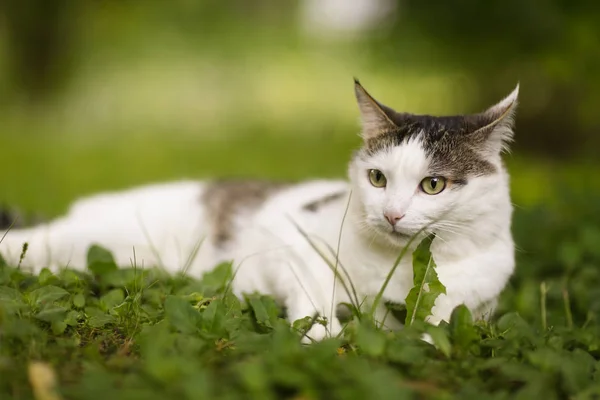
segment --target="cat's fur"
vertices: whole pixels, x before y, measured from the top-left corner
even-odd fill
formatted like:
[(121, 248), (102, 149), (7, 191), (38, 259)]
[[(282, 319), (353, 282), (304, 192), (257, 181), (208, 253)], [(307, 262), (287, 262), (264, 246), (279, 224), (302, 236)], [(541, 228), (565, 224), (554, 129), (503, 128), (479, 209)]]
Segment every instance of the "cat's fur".
[[(200, 248), (187, 272), (197, 277), (222, 261), (233, 260), (237, 273), (233, 287), (237, 294), (256, 291), (272, 295), (286, 307), (290, 321), (317, 314), (329, 318), (329, 326), (315, 325), (308, 335), (315, 339), (341, 331), (333, 306), (350, 300), (338, 282), (335, 291), (332, 271), (299, 230), (295, 223), (309, 236), (314, 244), (335, 263), (335, 253), (339, 247), (339, 262), (346, 270), (360, 297), (368, 305), (380, 289), (399, 253), (410, 237), (426, 226), (425, 233), (437, 233), (431, 248), (439, 277), (448, 292), (438, 297), (429, 321), (435, 324), (448, 319), (454, 307), (465, 303), (479, 318), (489, 313), (514, 269), (514, 247), (510, 229), (512, 208), (509, 193), (508, 176), (501, 160), (501, 153), (511, 139), (518, 87), (506, 98), (483, 113), (465, 116), (437, 117), (398, 113), (374, 100), (356, 80), (355, 90), (362, 118), (364, 145), (353, 157), (349, 165), (349, 183), (341, 180), (314, 180), (301, 183), (276, 184), (260, 181), (177, 182), (147, 186), (121, 192), (102, 194), (78, 201), (64, 217), (27, 229), (12, 229), (0, 245), (0, 251), (13, 265), (18, 262), (23, 243), (28, 242), (30, 246), (21, 266), (38, 270), (43, 266), (85, 268), (87, 248), (94, 242), (111, 250), (120, 265), (130, 265), (134, 247), (138, 265), (159, 265), (174, 272), (184, 267), (200, 241)], [(397, 269), (384, 293), (384, 300), (402, 304), (413, 283), (410, 251)], [(442, 176), (448, 179), (447, 189), (438, 194), (430, 196), (419, 189), (420, 180), (430, 176)], [(369, 180), (369, 169), (378, 169), (388, 178), (386, 187), (375, 187)], [(383, 215), (402, 217), (393, 228)], [(379, 307), (377, 318), (385, 311)]]

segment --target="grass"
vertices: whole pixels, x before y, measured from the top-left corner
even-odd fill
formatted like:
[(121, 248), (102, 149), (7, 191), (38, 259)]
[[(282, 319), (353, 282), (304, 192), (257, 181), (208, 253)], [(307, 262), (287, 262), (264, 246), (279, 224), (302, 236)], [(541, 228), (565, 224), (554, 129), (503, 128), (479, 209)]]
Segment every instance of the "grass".
[[(419, 316), (401, 332), (385, 333), (367, 316), (352, 318), (343, 336), (303, 347), (300, 340), (310, 321), (298, 320), (291, 327), (272, 298), (256, 294), (239, 301), (228, 289), (231, 267), (224, 263), (198, 281), (184, 276), (168, 276), (155, 269), (141, 269), (134, 265), (119, 270), (105, 250), (93, 246), (88, 255), (88, 271), (80, 272), (67, 269), (55, 275), (46, 269), (34, 277), (17, 268), (4, 265), (0, 266), (0, 397), (15, 399), (71, 399), (258, 398), (331, 399), (444, 398), (503, 399), (558, 398), (591, 399), (600, 397), (600, 228), (599, 197), (564, 190), (551, 205), (516, 209), (514, 231), (519, 248), (517, 272), (502, 295), (497, 314), (491, 322), (473, 321), (465, 307), (455, 309), (451, 321), (436, 328), (427, 327)], [(429, 332), (437, 347), (420, 340), (422, 332)], [(416, 311), (410, 310), (393, 310), (398, 315)], [(429, 266), (421, 257), (422, 268)]]
[[(472, 322), (465, 309), (457, 309), (451, 322), (436, 329), (423, 327), (421, 313), (403, 332), (385, 333), (367, 316), (358, 315), (343, 337), (308, 346), (299, 344), (308, 321), (298, 321), (292, 326), (281, 317), (282, 312), (270, 298), (257, 295), (239, 301), (226, 290), (227, 266), (222, 266), (199, 282), (182, 276), (171, 277), (151, 269), (114, 269), (109, 256), (97, 248), (85, 273), (67, 270), (55, 275), (46, 270), (33, 277), (13, 266), (0, 266), (0, 399), (68, 399), (261, 398), (329, 399), (442, 398), (593, 398), (600, 395), (598, 364), (600, 353), (600, 195), (596, 186), (595, 166), (584, 163), (559, 163), (518, 155), (507, 157), (515, 206), (514, 233), (519, 250), (517, 271), (502, 295), (497, 315), (491, 323)], [(233, 175), (285, 179), (313, 177), (343, 177), (350, 152), (360, 144), (354, 125), (332, 124), (316, 132), (309, 126), (288, 126), (282, 136), (276, 127), (240, 124), (236, 134), (223, 139), (193, 138), (185, 133), (136, 135), (117, 131), (94, 137), (49, 131), (47, 135), (13, 132), (0, 136), (6, 172), (0, 175), (1, 200), (28, 212), (39, 211), (48, 217), (60, 214), (73, 199), (95, 191), (117, 189), (148, 181)], [(426, 329), (438, 347), (419, 340)], [(46, 382), (53, 382), (60, 397), (43, 397), (51, 392)], [(332, 262), (332, 268), (343, 274), (342, 267)], [(411, 310), (393, 310), (401, 314)]]
[[(396, 398), (533, 399), (600, 399), (600, 199), (596, 164), (550, 162), (519, 155), (507, 158), (515, 206), (514, 233), (519, 250), (517, 271), (502, 295), (496, 317), (489, 323), (473, 322), (465, 308), (456, 309), (451, 322), (433, 330), (421, 324), (422, 312), (408, 328), (392, 334), (381, 331), (366, 315), (352, 321), (344, 336), (303, 347), (299, 342), (308, 320), (291, 325), (280, 317), (282, 312), (271, 299), (257, 294), (238, 301), (227, 289), (228, 265), (221, 265), (199, 282), (183, 276), (166, 276), (156, 269), (116, 268), (106, 251), (91, 248), (87, 272), (42, 270), (36, 277), (0, 262), (0, 399), (197, 399), (210, 398), (377, 399)], [(349, 79), (356, 74), (378, 98), (396, 108), (429, 113), (465, 112), (480, 106), (469, 102), (478, 91), (460, 71), (440, 71), (436, 62), (413, 63), (420, 58), (413, 39), (394, 44), (394, 53), (406, 45), (403, 64), (384, 62), (362, 47), (316, 46), (269, 32), (254, 22), (242, 30), (214, 19), (223, 34), (207, 35), (195, 17), (176, 18), (174, 32), (166, 32), (161, 11), (149, 20), (147, 3), (133, 16), (109, 6), (96, 11), (82, 33), (85, 50), (63, 98), (42, 109), (21, 109), (10, 99), (0, 111), (2, 160), (0, 201), (48, 217), (63, 213), (70, 202), (81, 195), (158, 180), (236, 175), (288, 179), (344, 176), (349, 152), (360, 144), (348, 115), (357, 115)], [(202, 29), (187, 43), (176, 38), (183, 22)], [(438, 347), (419, 340), (426, 329)], [(433, 278), (426, 270), (421, 283)]]
[[(199, 282), (183, 276), (167, 276), (155, 269), (117, 268), (103, 249), (91, 249), (88, 270), (28, 275), (15, 266), (0, 265), (0, 399), (125, 399), (280, 398), (309, 399), (464, 398), (468, 399), (599, 398), (600, 368), (600, 194), (595, 189), (597, 164), (561, 163), (524, 156), (518, 151), (507, 159), (515, 205), (514, 232), (519, 247), (517, 272), (502, 295), (497, 315), (490, 323), (474, 322), (464, 308), (456, 309), (452, 321), (435, 329), (421, 323), (431, 299), (418, 290), (436, 279), (426, 267), (407, 309), (392, 309), (398, 315), (408, 314), (410, 325), (400, 332), (386, 333), (367, 315), (355, 314), (343, 336), (304, 347), (300, 341), (310, 321), (286, 322), (282, 311), (269, 297), (254, 295), (238, 301), (227, 289), (228, 265), (219, 266)], [(236, 175), (280, 179), (344, 177), (350, 152), (360, 144), (356, 123), (347, 117), (356, 113), (349, 77), (358, 73), (380, 98), (399, 108), (429, 112), (465, 111), (473, 91), (455, 72), (440, 74), (416, 70), (358, 64), (356, 53), (334, 54), (322, 51), (264, 51), (242, 63), (219, 60), (223, 55), (193, 61), (186, 50), (181, 57), (165, 57), (171, 67), (104, 68), (101, 59), (90, 58), (63, 101), (46, 110), (3, 110), (1, 194), (1, 202), (49, 217), (60, 215), (75, 198), (102, 190), (118, 189), (151, 181)], [(426, 330), (438, 346), (420, 340)], [(329, 266), (343, 276), (343, 268), (336, 260)], [(94, 82), (102, 82), (105, 90), (97, 90)], [(209, 94), (194, 88), (213, 88)], [(454, 95), (458, 85), (463, 96)], [(239, 118), (230, 117), (234, 108)]]

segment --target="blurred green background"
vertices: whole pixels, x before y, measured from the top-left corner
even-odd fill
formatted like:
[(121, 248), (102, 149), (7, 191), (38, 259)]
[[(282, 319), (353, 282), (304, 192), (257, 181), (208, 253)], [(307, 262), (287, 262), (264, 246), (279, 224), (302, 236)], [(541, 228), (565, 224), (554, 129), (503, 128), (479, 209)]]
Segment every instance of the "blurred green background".
[(519, 208), (553, 201), (554, 195), (568, 187), (586, 193), (600, 189), (597, 158), (600, 96), (600, 13), (592, 1), (536, 0), (443, 1), (393, 0), (197, 0), (145, 1), (123, 0), (5, 0), (0, 5), (0, 202), (50, 216), (62, 213), (77, 196), (160, 180), (222, 176), (254, 176), (291, 179), (345, 176), (350, 151), (360, 145), (352, 79), (355, 75), (376, 98), (401, 111), (437, 114), (477, 112), (506, 96), (519, 81), (521, 86), (516, 141), (507, 161), (512, 174), (514, 201)]

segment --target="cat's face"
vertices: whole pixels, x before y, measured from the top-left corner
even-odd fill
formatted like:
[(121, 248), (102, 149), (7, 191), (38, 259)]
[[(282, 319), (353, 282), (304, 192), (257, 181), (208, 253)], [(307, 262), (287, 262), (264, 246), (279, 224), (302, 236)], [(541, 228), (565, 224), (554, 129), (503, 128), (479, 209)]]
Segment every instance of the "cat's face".
[(487, 216), (500, 211), (494, 209), (497, 198), (508, 195), (507, 181), (501, 163), (500, 154), (512, 136), (512, 122), (519, 87), (513, 93), (496, 105), (482, 113), (468, 116), (434, 117), (398, 113), (374, 100), (357, 81), (356, 92), (362, 116), (364, 145), (355, 155), (350, 165), (350, 177), (353, 187), (353, 196), (358, 199), (359, 222), (365, 231), (386, 239), (390, 244), (405, 244), (410, 237), (426, 226), (426, 232), (468, 234), (470, 224), (481, 218), (486, 219), (485, 223), (492, 223)]

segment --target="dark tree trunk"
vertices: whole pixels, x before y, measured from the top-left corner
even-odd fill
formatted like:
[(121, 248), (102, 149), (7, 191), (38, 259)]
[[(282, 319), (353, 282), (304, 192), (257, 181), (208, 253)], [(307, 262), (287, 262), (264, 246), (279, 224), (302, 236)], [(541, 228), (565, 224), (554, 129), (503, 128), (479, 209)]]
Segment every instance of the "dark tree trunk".
[(64, 81), (68, 73), (71, 62), (71, 52), (72, 36), (76, 18), (74, 10), (78, 3), (74, 0), (3, 0), (0, 4), (0, 10), (6, 25), (10, 74), (10, 81), (13, 89), (28, 101), (37, 102), (52, 94)]

